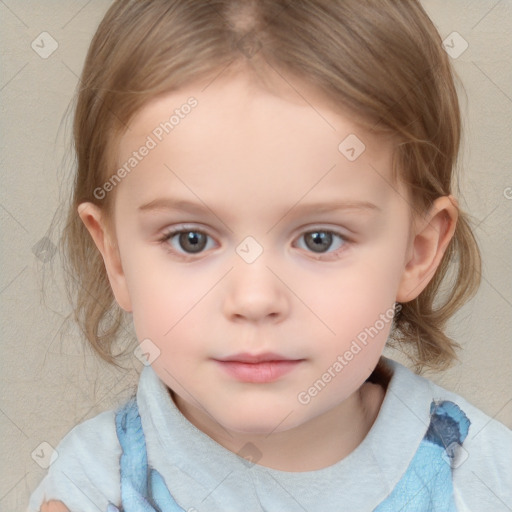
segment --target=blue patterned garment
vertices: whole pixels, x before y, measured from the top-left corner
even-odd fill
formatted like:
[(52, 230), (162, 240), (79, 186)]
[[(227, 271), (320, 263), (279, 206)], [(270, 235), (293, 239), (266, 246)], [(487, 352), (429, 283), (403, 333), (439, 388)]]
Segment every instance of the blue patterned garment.
[(122, 504), (120, 509), (112, 504), (108, 505), (107, 512), (186, 512), (175, 501), (168, 490), (162, 477), (157, 470), (148, 467), (145, 439), (135, 397), (116, 413), (116, 430), (123, 452), (120, 459), (121, 479), (121, 496)]
[[(452, 468), (458, 465), (457, 459), (461, 457), (460, 448), (468, 433), (470, 422), (464, 413), (455, 403), (448, 401), (433, 402), (430, 408), (430, 423), (423, 439), (406, 472), (391, 493), (373, 512), (456, 512), (452, 481)], [(121, 479), (121, 509), (110, 503), (106, 512), (186, 512), (175, 501), (165, 484), (164, 480), (158, 471), (148, 466), (145, 440), (135, 396), (117, 411), (116, 418), (116, 431), (123, 452), (120, 459)]]
[(457, 508), (454, 500), (451, 469), (459, 464), (461, 455), (460, 448), (469, 431), (470, 422), (462, 410), (454, 403), (450, 401), (431, 402), (430, 411), (430, 423), (426, 433), (418, 449), (405, 474), (393, 490), (389, 497), (376, 508), (374, 512), (456, 512)]

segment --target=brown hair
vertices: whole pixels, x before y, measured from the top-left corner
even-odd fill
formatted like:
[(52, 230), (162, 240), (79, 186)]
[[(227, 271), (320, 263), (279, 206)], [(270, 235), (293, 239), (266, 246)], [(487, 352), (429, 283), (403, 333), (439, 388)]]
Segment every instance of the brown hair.
[[(116, 364), (112, 346), (122, 321), (123, 312), (114, 299), (101, 256), (77, 214), (77, 205), (88, 200), (111, 212), (113, 193), (100, 200), (92, 193), (115, 172), (117, 146), (130, 120), (149, 101), (162, 94), (201, 79), (213, 78), (231, 65), (244, 65), (256, 72), (266, 63), (315, 86), (330, 100), (354, 113), (369, 129), (391, 132), (399, 142), (396, 147), (394, 171), (408, 186), (412, 203), (418, 212), (425, 212), (435, 199), (451, 193), (461, 134), (461, 122), (453, 72), (439, 34), (417, 0), (211, 0), (204, 2), (193, 0), (116, 0), (106, 14), (90, 45), (77, 93), (74, 123), (74, 141), (78, 167), (66, 225), (62, 239), (66, 253), (76, 319), (92, 346), (104, 360)], [(409, 354), (419, 372), (425, 366), (435, 369), (447, 368), (456, 358), (457, 344), (443, 332), (447, 321), (477, 290), (480, 280), (480, 254), (466, 214), (460, 210), (455, 234), (433, 279), (417, 298), (404, 304), (395, 318), (391, 342), (411, 349)], [(452, 268), (454, 275), (440, 302), (441, 290)]]

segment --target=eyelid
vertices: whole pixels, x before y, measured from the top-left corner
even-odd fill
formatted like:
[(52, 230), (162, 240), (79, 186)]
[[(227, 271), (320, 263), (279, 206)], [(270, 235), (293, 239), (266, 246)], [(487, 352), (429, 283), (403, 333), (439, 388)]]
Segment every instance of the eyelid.
[[(341, 237), (346, 240), (350, 239), (349, 235), (346, 234), (338, 228), (320, 224), (319, 225), (303, 226), (295, 230), (296, 234), (294, 238), (296, 238), (300, 235), (317, 231), (320, 231), (333, 233)], [(208, 229), (204, 228), (197, 224), (179, 224), (174, 226), (165, 228), (162, 231), (162, 236), (174, 235), (175, 234), (186, 231), (192, 231), (199, 232), (214, 238), (210, 233)]]
[(322, 253), (323, 252), (316, 253), (310, 250), (302, 249), (303, 250), (319, 259), (328, 259), (333, 257), (346, 250), (347, 248), (346, 246), (352, 244), (352, 239), (350, 238), (338, 229), (322, 226), (314, 226), (310, 228), (301, 229), (298, 235), (293, 240), (300, 240), (304, 235), (313, 233), (318, 232), (330, 233), (336, 237), (339, 237), (342, 241), (342, 245), (340, 248)]
[(159, 241), (168, 240), (177, 234), (185, 232), (195, 232), (203, 234), (207, 236), (212, 239), (216, 238), (206, 229), (197, 225), (187, 224), (180, 224), (174, 226), (163, 229), (158, 239)]
[(300, 227), (296, 231), (298, 236), (308, 233), (316, 232), (316, 231), (333, 233), (339, 236), (345, 240), (350, 240), (351, 238), (348, 233), (349, 229), (343, 229), (338, 226), (330, 226), (326, 224), (319, 224), (317, 225), (308, 225)]

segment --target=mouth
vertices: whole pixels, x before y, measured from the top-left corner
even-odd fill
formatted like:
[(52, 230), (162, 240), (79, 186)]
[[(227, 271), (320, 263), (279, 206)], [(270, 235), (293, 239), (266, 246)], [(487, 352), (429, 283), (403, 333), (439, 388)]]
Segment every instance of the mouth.
[(241, 382), (254, 383), (267, 383), (276, 381), (297, 368), (305, 359), (292, 359), (288, 357), (272, 353), (255, 354), (241, 353), (220, 359), (213, 359), (221, 368), (221, 369), (231, 377)]

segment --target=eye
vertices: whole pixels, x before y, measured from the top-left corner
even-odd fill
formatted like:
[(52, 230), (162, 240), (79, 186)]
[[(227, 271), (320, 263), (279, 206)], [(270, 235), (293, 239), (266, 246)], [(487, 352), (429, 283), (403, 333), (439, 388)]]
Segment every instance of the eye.
[(197, 254), (202, 252), (206, 247), (208, 243), (208, 239), (211, 238), (208, 234), (198, 230), (190, 228), (183, 228), (167, 231), (158, 241), (170, 245), (173, 251), (182, 254)]
[[(184, 255), (191, 255), (198, 254), (212, 247), (208, 243), (212, 238), (206, 233), (197, 229), (183, 227), (172, 229), (165, 233), (159, 240), (160, 243), (165, 244), (167, 249), (173, 252)], [(349, 241), (345, 236), (335, 231), (323, 229), (316, 229), (304, 232), (298, 240), (305, 240), (305, 246), (298, 244), (300, 248), (311, 251), (317, 254), (329, 254), (334, 253), (342, 249)]]
[[(309, 231), (303, 234), (299, 239), (300, 240), (304, 237), (306, 248), (318, 254), (321, 254), (329, 252), (334, 252), (344, 246), (348, 241), (346, 237), (339, 233), (328, 230), (317, 229)], [(336, 241), (334, 250), (328, 251)]]

